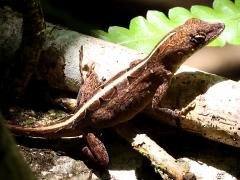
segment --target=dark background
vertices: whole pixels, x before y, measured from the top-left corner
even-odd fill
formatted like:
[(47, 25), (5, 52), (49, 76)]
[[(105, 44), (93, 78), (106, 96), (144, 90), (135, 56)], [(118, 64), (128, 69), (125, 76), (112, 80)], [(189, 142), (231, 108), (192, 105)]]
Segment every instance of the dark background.
[(130, 21), (133, 17), (141, 15), (141, 16), (145, 16), (148, 10), (158, 10), (167, 13), (170, 8), (178, 6), (180, 7), (184, 7), (189, 9), (193, 4), (206, 5), (211, 6), (213, 1), (207, 0), (178, 1), (168, 0), (104, 0), (100, 1), (88, 0), (83, 1), (69, 0), (54, 0), (50, 1), (46, 0), (42, 0), (42, 3), (45, 15), (47, 21), (63, 24), (68, 27), (75, 29), (81, 29), (80, 25), (86, 25), (90, 27), (97, 28), (105, 30), (110, 26), (116, 25), (119, 26), (128, 27)]
[[(194, 0), (188, 1), (166, 0), (103, 0), (99, 1), (89, 0), (82, 1), (72, 0), (41, 0), (46, 21), (64, 26), (70, 29), (86, 34), (91, 34), (91, 30), (96, 29), (107, 31), (109, 26), (119, 26), (128, 28), (131, 19), (137, 16), (141, 16), (145, 17), (148, 10), (158, 10), (163, 12), (167, 15), (169, 9), (175, 7), (184, 7), (188, 9), (193, 5), (205, 5), (212, 7), (213, 0)], [(186, 63), (186, 64), (208, 72), (213, 73), (235, 80), (240, 80), (240, 52), (239, 54), (240, 47), (228, 45), (223, 48), (219, 47), (205, 48), (199, 52), (194, 54)]]

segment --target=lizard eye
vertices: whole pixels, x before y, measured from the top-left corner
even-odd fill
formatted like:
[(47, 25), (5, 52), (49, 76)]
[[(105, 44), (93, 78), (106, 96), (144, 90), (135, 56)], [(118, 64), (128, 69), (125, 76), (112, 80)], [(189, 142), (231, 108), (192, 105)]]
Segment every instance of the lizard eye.
[(192, 42), (196, 44), (203, 44), (205, 40), (206, 36), (203, 34), (196, 34), (198, 35), (193, 35), (191, 39), (191, 43)]

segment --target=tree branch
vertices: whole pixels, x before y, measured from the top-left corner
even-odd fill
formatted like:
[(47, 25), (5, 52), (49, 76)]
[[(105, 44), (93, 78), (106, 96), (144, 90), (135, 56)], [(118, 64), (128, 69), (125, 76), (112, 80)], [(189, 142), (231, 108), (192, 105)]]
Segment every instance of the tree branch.
[[(17, 51), (14, 52), (15, 56), (13, 56), (9, 59), (15, 59), (11, 62), (11, 66), (1, 66), (5, 68), (0, 71), (3, 73), (2, 79), (0, 86), (1, 93), (0, 98), (6, 100), (4, 101), (9, 101), (9, 99), (19, 97), (24, 94), (24, 91), (28, 84), (33, 74), (37, 67), (44, 40), (44, 35), (45, 23), (43, 17), (43, 13), (40, 4), (40, 0), (31, 0), (27, 1), (13, 1), (5, 2), (14, 5), (19, 4), (18, 9), (23, 13), (22, 28), (22, 33), (21, 42), (15, 44), (20, 46)], [(7, 15), (4, 13), (3, 17)], [(8, 45), (4, 45), (5, 47)], [(13, 48), (16, 49), (16, 47)]]

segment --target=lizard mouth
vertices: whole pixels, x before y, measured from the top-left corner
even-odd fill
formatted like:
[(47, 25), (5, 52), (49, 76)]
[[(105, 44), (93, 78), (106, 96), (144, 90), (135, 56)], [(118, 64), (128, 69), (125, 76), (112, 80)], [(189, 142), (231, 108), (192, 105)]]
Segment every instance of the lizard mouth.
[(218, 37), (219, 34), (221, 34), (225, 27), (226, 26), (222, 23), (213, 23), (215, 24), (211, 24), (212, 30), (213, 31), (209, 32), (209, 35), (207, 41), (209, 42), (213, 40), (217, 37)]

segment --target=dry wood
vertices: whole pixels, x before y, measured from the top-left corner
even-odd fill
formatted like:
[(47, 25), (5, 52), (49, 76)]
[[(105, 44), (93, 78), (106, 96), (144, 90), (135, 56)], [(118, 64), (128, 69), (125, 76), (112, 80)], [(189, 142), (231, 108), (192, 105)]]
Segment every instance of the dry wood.
[(182, 111), (187, 115), (179, 119), (175, 119), (166, 114), (156, 112), (149, 107), (143, 112), (151, 117), (160, 121), (183, 129), (200, 135), (209, 139), (236, 147), (240, 147), (240, 114), (239, 116), (240, 108), (240, 83), (220, 77), (215, 75), (189, 68), (185, 68), (183, 72), (178, 72), (173, 80), (173, 82), (166, 96), (161, 103), (161, 107)]
[(163, 179), (195, 179), (193, 178), (205, 180), (212, 179), (223, 179), (233, 180), (237, 179), (226, 172), (207, 165), (207, 164), (200, 162), (195, 161), (188, 158), (184, 158), (176, 159), (170, 155), (162, 148), (151, 139), (147, 135), (142, 133), (142, 129), (138, 129), (133, 123), (129, 122), (128, 123), (124, 123), (115, 127), (114, 128), (117, 133), (123, 138), (130, 143), (135, 150), (141, 154), (149, 159), (156, 172), (160, 174)]
[[(167, 153), (164, 149), (159, 146), (151, 139), (145, 134), (142, 134), (141, 131), (136, 128), (133, 124), (129, 123), (126, 124), (122, 124), (115, 127), (114, 128), (115, 130), (118, 134), (129, 142), (135, 150), (136, 150), (141, 154), (149, 159), (154, 167), (156, 172), (160, 173), (160, 174), (163, 178), (167, 178), (166, 177), (178, 180), (184, 179), (191, 176), (192, 178), (196, 176), (189, 172), (189, 169), (187, 165), (182, 165), (175, 159)], [(128, 130), (131, 129), (131, 131)]]

